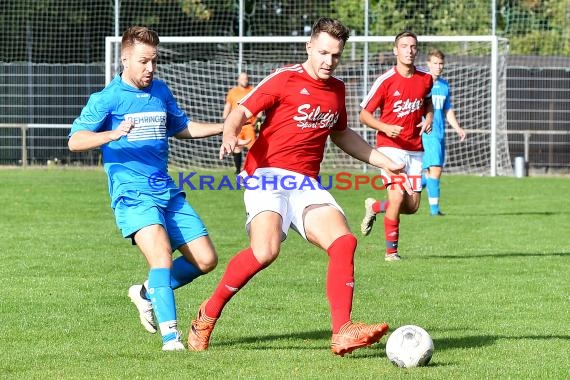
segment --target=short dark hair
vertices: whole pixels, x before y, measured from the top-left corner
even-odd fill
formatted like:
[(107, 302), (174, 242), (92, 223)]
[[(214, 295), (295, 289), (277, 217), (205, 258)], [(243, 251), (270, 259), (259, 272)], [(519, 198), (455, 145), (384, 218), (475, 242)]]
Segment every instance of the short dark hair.
[(157, 32), (146, 27), (142, 26), (132, 26), (126, 30), (123, 34), (122, 39), (122, 49), (133, 47), (136, 42), (141, 43), (149, 45), (156, 47), (159, 43), (159, 37)]
[(436, 48), (431, 48), (433, 49), (430, 49), (427, 56), (428, 60), (432, 57), (434, 57), (438, 58), (442, 60), (445, 60), (445, 56), (443, 52), (440, 50)]
[(333, 37), (343, 42), (343, 46), (348, 39), (350, 35), (350, 29), (343, 24), (339, 20), (326, 17), (321, 17), (313, 24), (312, 28), (311, 39), (317, 38), (319, 34), (323, 32), (328, 34)]
[(413, 37), (416, 41), (416, 42), (418, 41), (417, 36), (416, 34), (408, 30), (407, 30), (400, 32), (395, 38), (394, 45), (397, 45), (399, 40), (402, 38), (407, 37)]

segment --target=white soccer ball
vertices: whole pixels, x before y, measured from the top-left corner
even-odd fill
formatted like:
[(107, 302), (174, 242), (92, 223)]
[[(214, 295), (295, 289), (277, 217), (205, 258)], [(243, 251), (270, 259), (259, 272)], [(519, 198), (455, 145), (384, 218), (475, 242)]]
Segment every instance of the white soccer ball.
[(427, 365), (432, 357), (434, 349), (433, 341), (430, 335), (421, 327), (414, 325), (407, 325), (397, 328), (389, 337), (386, 344), (386, 354), (389, 360), (396, 366), (404, 368), (410, 368)]

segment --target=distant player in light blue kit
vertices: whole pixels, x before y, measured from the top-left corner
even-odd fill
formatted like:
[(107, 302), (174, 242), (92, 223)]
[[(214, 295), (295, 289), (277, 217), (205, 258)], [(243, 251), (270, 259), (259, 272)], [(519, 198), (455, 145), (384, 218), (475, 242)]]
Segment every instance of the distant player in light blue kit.
[[(124, 237), (132, 239), (147, 260), (149, 268), (147, 283), (130, 286), (128, 295), (137, 307), (141, 323), (150, 333), (161, 332), (164, 351), (184, 350), (177, 324), (174, 290), (189, 283), (197, 277), (214, 269), (217, 264), (217, 254), (201, 219), (186, 201), (185, 196), (168, 174), (169, 136), (184, 139), (207, 137), (221, 133), (223, 125), (191, 121), (179, 107), (172, 94), (164, 82), (153, 78), (157, 62), (159, 38), (157, 33), (144, 27), (131, 27), (123, 33), (121, 56), (124, 71), (100, 92), (92, 94), (80, 115), (73, 123), (68, 144), (70, 151), (87, 151), (101, 146), (104, 168), (107, 174), (111, 203), (119, 229)], [(183, 255), (173, 260), (173, 250), (177, 250)]]
[(450, 88), (448, 82), (441, 77), (443, 71), (445, 55), (439, 50), (433, 49), (428, 52), (427, 64), (434, 81), (431, 94), (434, 113), (431, 133), (427, 134), (422, 134), (422, 141), (424, 150), (423, 159), (423, 168), (425, 171), (422, 181), (426, 186), (428, 195), (428, 200), (430, 207), (430, 214), (436, 216), (444, 216), (439, 207), (440, 189), (440, 180), (445, 160), (445, 133), (446, 119), (458, 134), (461, 142), (465, 139), (466, 133), (460, 126), (455, 115), (452, 105)]

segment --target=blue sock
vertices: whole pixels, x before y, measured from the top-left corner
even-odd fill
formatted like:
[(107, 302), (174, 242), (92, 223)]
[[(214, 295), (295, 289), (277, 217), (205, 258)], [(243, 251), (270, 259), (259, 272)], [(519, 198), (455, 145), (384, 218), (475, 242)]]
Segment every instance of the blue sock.
[(173, 290), (181, 287), (191, 282), (196, 278), (204, 274), (195, 266), (187, 260), (183, 255), (174, 260), (172, 265), (171, 274), (170, 285)]
[(426, 185), (428, 194), (428, 200), (430, 207), (430, 212), (432, 215), (436, 214), (440, 211), (439, 208), (440, 186), (440, 181), (441, 180), (429, 177), (428, 176)]
[(151, 268), (148, 277), (148, 292), (159, 327), (162, 337), (163, 343), (176, 339), (178, 334), (177, 325), (176, 308), (174, 294), (170, 284), (171, 280), (171, 270), (168, 268)]
[(422, 189), (426, 187), (427, 181), (426, 175), (424, 171), (422, 171), (421, 178), (421, 183)]

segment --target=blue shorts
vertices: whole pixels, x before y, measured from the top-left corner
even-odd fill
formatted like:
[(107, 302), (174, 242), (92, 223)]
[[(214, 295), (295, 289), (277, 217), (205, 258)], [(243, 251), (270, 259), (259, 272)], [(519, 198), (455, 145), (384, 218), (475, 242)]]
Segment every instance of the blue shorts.
[(424, 154), (423, 155), (423, 169), (428, 169), (429, 167), (436, 166), (443, 167), (445, 159), (445, 141), (434, 138), (424, 138), (423, 141)]
[(173, 251), (177, 249), (184, 244), (192, 241), (200, 237), (208, 235), (206, 228), (202, 221), (193, 208), (186, 202), (184, 192), (175, 193), (169, 200), (158, 199), (149, 194), (136, 192), (121, 195), (116, 204), (114, 210), (117, 225), (124, 238), (131, 237), (138, 231), (144, 227), (152, 225), (159, 224), (163, 226), (167, 232)]

